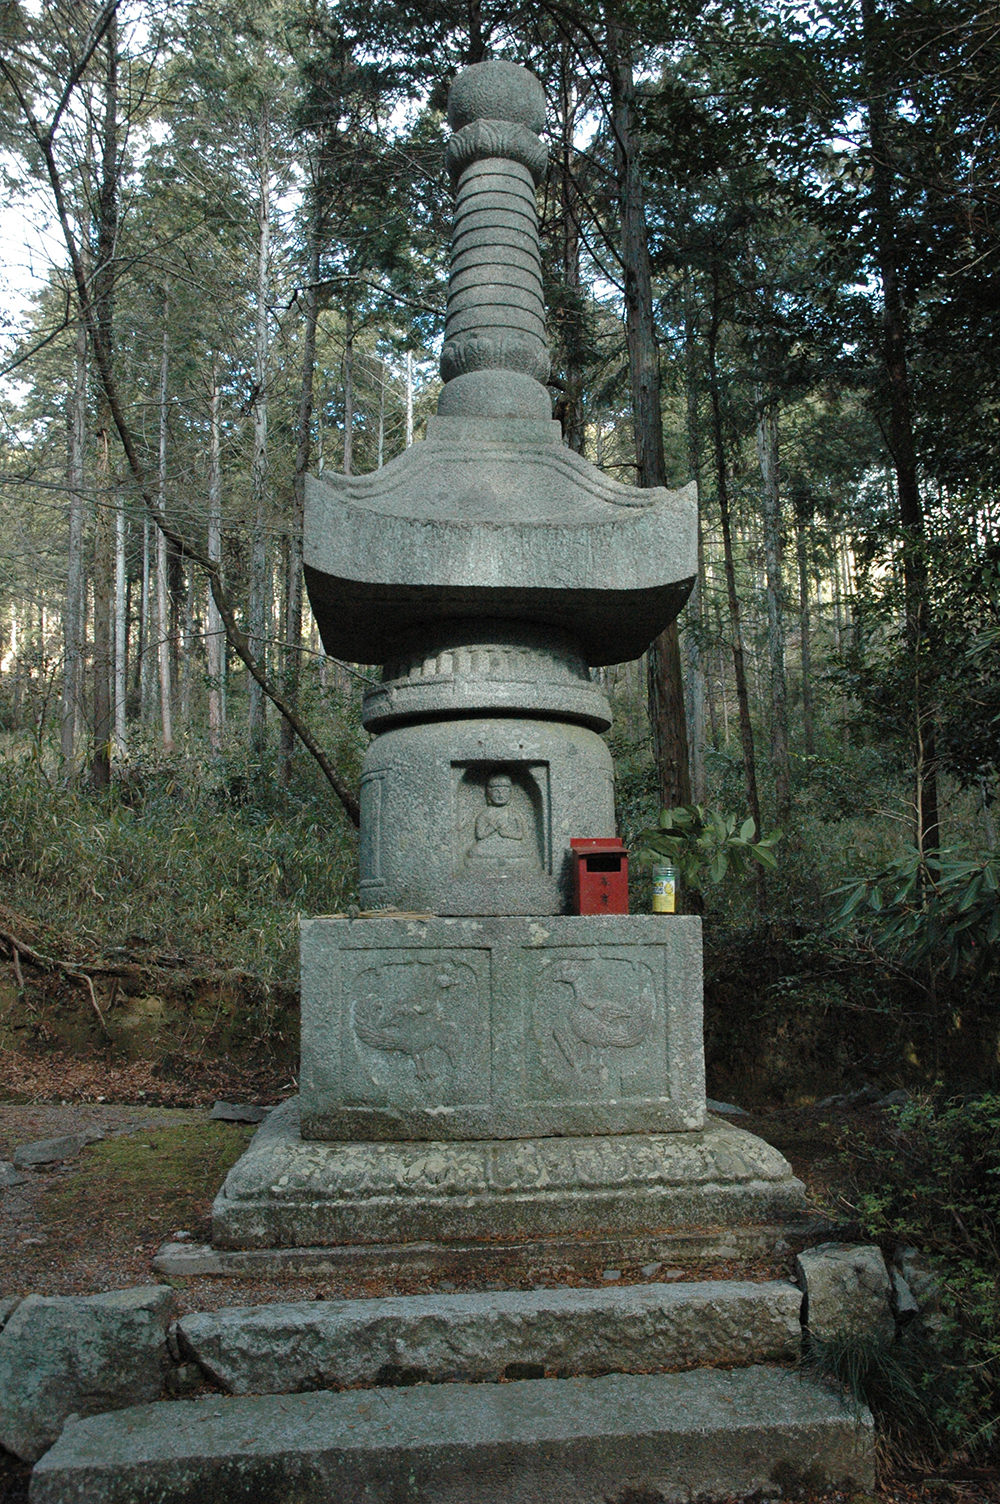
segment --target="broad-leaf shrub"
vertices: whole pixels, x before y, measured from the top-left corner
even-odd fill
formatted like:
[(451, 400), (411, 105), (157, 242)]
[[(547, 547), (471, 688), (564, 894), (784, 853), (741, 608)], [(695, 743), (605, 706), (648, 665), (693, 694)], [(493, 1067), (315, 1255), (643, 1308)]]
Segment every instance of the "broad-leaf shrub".
[(1000, 959), (1000, 856), (995, 852), (979, 859), (956, 847), (931, 855), (922, 854), (915, 846), (908, 846), (901, 855), (875, 874), (842, 887), (829, 896), (841, 899), (831, 921), (831, 932), (862, 931), (877, 948), (899, 964), (914, 969), (928, 965), (952, 978), (967, 970), (981, 976), (995, 970)]
[(660, 811), (657, 826), (640, 831), (636, 839), (635, 860), (643, 867), (667, 860), (678, 867), (684, 887), (701, 894), (708, 885), (721, 883), (730, 871), (742, 877), (754, 862), (772, 870), (778, 865), (773, 849), (781, 838), (780, 831), (755, 841), (756, 829), (754, 819), (746, 819), (738, 826), (737, 816), (696, 805), (685, 805)]
[(995, 1442), (1000, 1434), (1000, 1093), (990, 1092), (965, 1100), (915, 1100), (900, 1110), (892, 1128), (878, 1143), (853, 1135), (849, 1147), (858, 1169), (857, 1211), (867, 1235), (879, 1241), (889, 1256), (900, 1245), (916, 1247), (929, 1260), (939, 1284), (941, 1320), (937, 1326), (904, 1333), (897, 1346), (913, 1343), (920, 1361), (919, 1402), (911, 1401), (912, 1421), (931, 1436), (942, 1450), (980, 1450)]

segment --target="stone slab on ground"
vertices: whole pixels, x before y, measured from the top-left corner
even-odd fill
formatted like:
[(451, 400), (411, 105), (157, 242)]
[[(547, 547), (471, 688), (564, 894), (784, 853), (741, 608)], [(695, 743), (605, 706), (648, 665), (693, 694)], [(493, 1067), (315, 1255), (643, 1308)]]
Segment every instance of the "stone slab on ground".
[(877, 1246), (829, 1242), (804, 1250), (796, 1259), (796, 1272), (805, 1295), (804, 1321), (811, 1336), (821, 1341), (828, 1341), (844, 1335), (878, 1335), (888, 1342), (895, 1334), (895, 1325), (890, 1304), (890, 1279), (881, 1250)]
[(242, 1123), (259, 1123), (264, 1120), (270, 1111), (270, 1107), (247, 1104), (232, 1103), (218, 1100), (214, 1103), (210, 1116), (214, 1120)]
[(91, 1415), (154, 1399), (160, 1395), (167, 1356), (166, 1329), (175, 1292), (168, 1286), (148, 1286), (82, 1297), (30, 1295), (20, 1302), (0, 1332), (0, 1445), (25, 1461), (35, 1462), (57, 1438), (68, 1415)]
[(487, 1384), (435, 1386), (163, 1403), (68, 1423), (60, 1439), (33, 1470), (30, 1504), (292, 1504), (360, 1504), (414, 1497), (428, 1504), (599, 1504), (632, 1491), (658, 1492), (664, 1499), (717, 1498), (827, 1484), (871, 1490), (874, 1483), (872, 1419), (866, 1411), (857, 1416), (833, 1393), (785, 1370), (758, 1366), (740, 1370)]
[(22, 1297), (15, 1296), (0, 1298), (0, 1331), (5, 1326), (10, 1317), (21, 1301)]
[[(705, 1124), (701, 922), (696, 916), (564, 915), (534, 908), (535, 918), (315, 918), (301, 921), (301, 1131), (303, 1139), (372, 1141), (530, 1139), (537, 1136), (664, 1134), (699, 1129)], [(434, 812), (426, 838), (409, 828), (408, 838), (425, 870), (440, 857), (443, 889), (450, 890), (482, 789), (465, 788), (464, 774), (477, 758), (506, 767), (508, 753), (490, 745), (490, 723), (446, 721), (429, 728), (445, 739), (434, 764), (442, 780), (435, 793), (427, 776), (420, 784), (420, 806)], [(558, 782), (552, 749), (533, 773), (534, 803), (518, 784), (522, 826), (540, 822), (537, 838), (553, 883), (568, 863), (544, 833), (558, 822), (566, 843), (570, 834), (601, 835), (584, 810), (559, 823), (538, 790)], [(398, 826), (385, 789), (379, 797), (386, 840), (399, 844)], [(583, 780), (581, 753), (563, 768), (562, 785), (570, 789)], [(361, 837), (370, 844), (380, 839), (373, 815)], [(495, 890), (499, 879), (488, 863), (480, 880)], [(606, 773), (608, 820), (613, 835), (610, 772)], [(531, 732), (516, 722), (523, 747), (533, 745)], [(465, 789), (470, 813), (454, 814)], [(450, 786), (456, 771), (464, 773), (460, 790)], [(401, 731), (387, 733), (376, 745), (382, 747)], [(442, 901), (418, 905), (440, 911)], [(502, 720), (505, 736), (516, 723)]]
[(74, 1158), (89, 1144), (102, 1140), (105, 1136), (102, 1130), (94, 1128), (55, 1138), (22, 1145), (14, 1151), (13, 1164), (18, 1169), (31, 1168)]
[(27, 1178), (11, 1161), (0, 1160), (0, 1189), (11, 1188), (20, 1184)]
[(343, 1244), (547, 1237), (585, 1232), (593, 1237), (784, 1221), (806, 1216), (805, 1189), (781, 1154), (761, 1139), (722, 1120), (711, 1119), (703, 1129), (684, 1133), (447, 1142), (327, 1142), (303, 1140), (298, 1133), (298, 1101), (291, 1099), (271, 1113), (228, 1176), (213, 1206), (213, 1246), (220, 1248), (307, 1248)]
[(283, 1393), (407, 1382), (483, 1381), (692, 1368), (699, 1364), (725, 1366), (796, 1358), (801, 1346), (801, 1291), (789, 1282), (706, 1281), (694, 1283), (620, 1286), (610, 1289), (570, 1289), (442, 1294), (339, 1301), (315, 1301), (232, 1308), (186, 1315), (176, 1324), (182, 1351), (229, 1393)]

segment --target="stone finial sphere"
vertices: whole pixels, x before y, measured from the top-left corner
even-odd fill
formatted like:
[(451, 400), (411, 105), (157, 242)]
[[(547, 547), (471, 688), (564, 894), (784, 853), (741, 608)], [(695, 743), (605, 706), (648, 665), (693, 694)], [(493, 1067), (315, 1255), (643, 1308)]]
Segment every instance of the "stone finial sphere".
[(448, 103), (448, 120), (453, 130), (458, 131), (478, 119), (494, 119), (522, 124), (537, 134), (544, 128), (546, 109), (545, 93), (538, 78), (528, 70), (508, 61), (494, 60), (470, 66), (457, 75), (450, 89)]

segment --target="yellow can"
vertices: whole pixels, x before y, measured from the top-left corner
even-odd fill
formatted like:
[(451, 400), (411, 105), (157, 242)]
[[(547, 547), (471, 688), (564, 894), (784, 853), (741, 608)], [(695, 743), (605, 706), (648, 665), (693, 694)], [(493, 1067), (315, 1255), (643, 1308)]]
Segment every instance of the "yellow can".
[(677, 912), (677, 902), (679, 894), (679, 871), (674, 865), (655, 865), (652, 869), (652, 913), (671, 914)]

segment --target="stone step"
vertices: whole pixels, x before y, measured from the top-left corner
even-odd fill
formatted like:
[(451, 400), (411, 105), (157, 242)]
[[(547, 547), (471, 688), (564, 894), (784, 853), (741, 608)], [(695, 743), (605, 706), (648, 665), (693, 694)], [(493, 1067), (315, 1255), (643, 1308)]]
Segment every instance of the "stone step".
[(833, 1393), (787, 1370), (759, 1366), (736, 1370), (468, 1385), (421, 1385), (413, 1388), (164, 1402), (67, 1423), (60, 1440), (34, 1468), (30, 1504), (153, 1504), (378, 1504), (555, 1504), (604, 1504), (639, 1494), (669, 1501), (786, 1492), (801, 1486), (874, 1487), (872, 1423), (869, 1413), (856, 1414)]
[(499, 1380), (692, 1368), (704, 1364), (726, 1366), (797, 1358), (801, 1344), (801, 1290), (785, 1280), (762, 1282), (722, 1281), (445, 1294), (274, 1304), (189, 1314), (176, 1324), (181, 1351), (230, 1394), (271, 1393), (422, 1382)]

